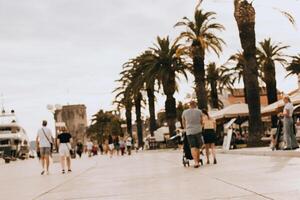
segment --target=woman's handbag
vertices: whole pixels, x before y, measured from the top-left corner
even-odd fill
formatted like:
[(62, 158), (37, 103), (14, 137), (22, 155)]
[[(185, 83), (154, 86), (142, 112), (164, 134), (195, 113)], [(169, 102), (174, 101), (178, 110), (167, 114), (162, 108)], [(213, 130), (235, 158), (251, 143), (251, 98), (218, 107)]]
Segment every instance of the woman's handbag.
[(75, 151), (71, 148), (68, 147), (70, 146), (66, 143), (65, 143), (69, 151), (70, 155), (71, 158), (73, 159), (77, 158), (76, 157)]

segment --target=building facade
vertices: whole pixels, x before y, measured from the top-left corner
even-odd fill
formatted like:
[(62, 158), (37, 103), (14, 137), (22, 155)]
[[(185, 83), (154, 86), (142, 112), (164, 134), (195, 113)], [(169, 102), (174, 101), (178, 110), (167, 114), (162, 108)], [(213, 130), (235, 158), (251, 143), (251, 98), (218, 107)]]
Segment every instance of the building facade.
[[(55, 119), (57, 124), (61, 124), (63, 122), (66, 126), (67, 128), (70, 132), (73, 138), (75, 145), (78, 141), (85, 142), (86, 138), (86, 131), (88, 124), (87, 120), (86, 107), (85, 105), (67, 105), (62, 107), (62, 109), (58, 110), (55, 111)], [(55, 127), (58, 128), (60, 127)]]

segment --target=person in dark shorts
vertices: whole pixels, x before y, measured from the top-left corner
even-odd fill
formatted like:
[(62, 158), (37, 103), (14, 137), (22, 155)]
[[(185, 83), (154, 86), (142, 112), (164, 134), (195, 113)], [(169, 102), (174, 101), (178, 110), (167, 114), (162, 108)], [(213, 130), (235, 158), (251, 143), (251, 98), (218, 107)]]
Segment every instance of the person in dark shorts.
[(214, 164), (217, 164), (215, 149), (216, 135), (216, 131), (215, 133), (216, 127), (216, 121), (212, 118), (209, 115), (206, 109), (202, 110), (203, 114), (203, 130), (204, 128), (203, 134), (205, 146), (206, 151), (207, 163), (208, 164), (210, 164), (209, 156), (210, 154), (210, 148), (213, 156)]
[(182, 119), (184, 128), (185, 128), (187, 137), (191, 150), (192, 156), (194, 160), (195, 163), (194, 167), (197, 168), (201, 165), (199, 165), (200, 157), (200, 150), (199, 152), (200, 146), (201, 148), (203, 144), (202, 129), (202, 114), (201, 110), (197, 109), (197, 104), (193, 99), (190, 103), (190, 108), (184, 111), (182, 115)]

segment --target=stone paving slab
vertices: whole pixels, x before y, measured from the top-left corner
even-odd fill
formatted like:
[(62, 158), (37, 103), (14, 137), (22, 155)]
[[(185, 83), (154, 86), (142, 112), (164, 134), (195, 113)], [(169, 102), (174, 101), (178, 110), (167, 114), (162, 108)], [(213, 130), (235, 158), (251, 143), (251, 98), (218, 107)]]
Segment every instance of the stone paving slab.
[(51, 176), (39, 176), (39, 167), (36, 160), (32, 160), (14, 163), (7, 165), (0, 165), (0, 180), (2, 181), (0, 191), (0, 199), (6, 199), (73, 200), (91, 199), (108, 200), (151, 200), (155, 199), (162, 200), (178, 199), (201, 200), (222, 200), (231, 199), (235, 200), (294, 199), (300, 199), (300, 159), (288, 157), (271, 157), (219, 154), (217, 165), (205, 165), (198, 169), (183, 167), (181, 161), (182, 155), (180, 151), (153, 151), (141, 152), (132, 156), (110, 158), (106, 156), (101, 156), (74, 161), (73, 174), (62, 175), (58, 164), (53, 165)]

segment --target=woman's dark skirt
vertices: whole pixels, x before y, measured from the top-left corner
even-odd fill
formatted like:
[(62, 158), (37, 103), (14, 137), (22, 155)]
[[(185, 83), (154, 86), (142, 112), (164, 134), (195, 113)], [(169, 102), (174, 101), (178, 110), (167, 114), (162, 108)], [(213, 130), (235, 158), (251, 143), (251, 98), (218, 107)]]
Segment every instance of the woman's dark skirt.
[(216, 142), (217, 138), (216, 139), (216, 134), (214, 129), (205, 129), (203, 135), (205, 145), (206, 144), (211, 144)]

